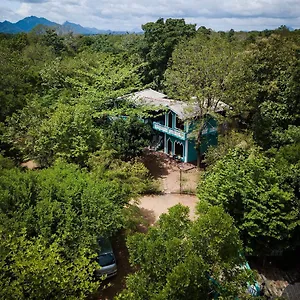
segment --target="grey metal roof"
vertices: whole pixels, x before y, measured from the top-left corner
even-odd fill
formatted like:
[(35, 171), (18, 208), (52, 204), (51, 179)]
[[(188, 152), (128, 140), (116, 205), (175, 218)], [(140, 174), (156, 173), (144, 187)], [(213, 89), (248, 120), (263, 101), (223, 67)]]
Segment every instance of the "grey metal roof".
[(134, 93), (134, 97), (136, 97), (145, 98), (143, 97), (149, 98), (160, 99), (167, 98), (167, 95), (164, 94), (151, 89), (147, 89)]
[[(202, 111), (197, 103), (189, 103), (177, 100), (169, 99), (165, 94), (155, 91), (151, 89), (145, 89), (147, 90), (140, 91), (130, 95), (129, 97), (136, 103), (139, 104), (152, 105), (156, 107), (156, 108), (160, 107), (164, 107), (169, 109), (175, 113), (179, 118), (183, 120), (197, 116)], [(216, 112), (224, 111), (223, 110), (229, 106), (224, 103), (219, 101), (217, 105), (214, 110)]]

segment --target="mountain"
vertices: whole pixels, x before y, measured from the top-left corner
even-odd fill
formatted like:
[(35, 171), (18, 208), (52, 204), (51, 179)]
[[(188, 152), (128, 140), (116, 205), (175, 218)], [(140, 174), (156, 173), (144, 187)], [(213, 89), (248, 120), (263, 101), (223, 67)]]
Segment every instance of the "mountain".
[(67, 21), (61, 25), (44, 18), (40, 18), (35, 16), (30, 16), (32, 17), (27, 17), (15, 23), (12, 23), (8, 21), (0, 22), (0, 32), (5, 33), (12, 33), (27, 32), (31, 31), (34, 27), (38, 25), (42, 25), (51, 27), (55, 27), (56, 31), (60, 34), (65, 34), (71, 32), (75, 34), (91, 35), (94, 34), (126, 34), (126, 31), (119, 31), (101, 30), (94, 28), (83, 27), (79, 24), (72, 23)]
[(48, 20), (44, 18), (40, 18), (33, 16), (29, 17), (27, 17), (14, 24), (23, 31), (25, 32), (29, 32), (30, 31), (35, 27), (40, 24), (43, 25), (48, 26), (50, 27), (60, 25), (56, 23)]
[(22, 31), (22, 29), (17, 26), (18, 25), (12, 23), (8, 21), (3, 21), (5, 22), (0, 23), (0, 32), (7, 33), (17, 33)]
[(99, 32), (94, 32), (89, 28), (85, 28), (83, 27), (79, 24), (77, 24), (66, 21), (62, 26), (68, 31), (70, 32), (74, 32), (74, 33), (86, 35), (98, 33)]

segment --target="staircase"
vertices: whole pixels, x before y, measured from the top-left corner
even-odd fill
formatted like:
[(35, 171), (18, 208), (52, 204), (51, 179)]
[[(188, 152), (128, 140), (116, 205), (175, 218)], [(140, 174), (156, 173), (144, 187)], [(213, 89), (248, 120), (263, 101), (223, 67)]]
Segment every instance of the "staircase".
[(163, 137), (161, 136), (156, 137), (158, 136), (154, 137), (152, 142), (150, 148), (156, 151), (161, 148), (163, 147)]

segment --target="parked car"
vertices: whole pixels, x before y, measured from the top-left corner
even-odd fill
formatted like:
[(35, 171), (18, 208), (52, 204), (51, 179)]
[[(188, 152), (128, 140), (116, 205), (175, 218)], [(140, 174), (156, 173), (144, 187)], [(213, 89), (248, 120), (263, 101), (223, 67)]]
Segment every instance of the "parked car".
[(97, 276), (105, 276), (106, 274), (106, 279), (116, 275), (117, 273), (117, 267), (116, 260), (110, 240), (107, 238), (100, 238), (99, 241), (100, 250), (98, 258), (98, 262), (100, 266), (100, 268), (96, 273)]

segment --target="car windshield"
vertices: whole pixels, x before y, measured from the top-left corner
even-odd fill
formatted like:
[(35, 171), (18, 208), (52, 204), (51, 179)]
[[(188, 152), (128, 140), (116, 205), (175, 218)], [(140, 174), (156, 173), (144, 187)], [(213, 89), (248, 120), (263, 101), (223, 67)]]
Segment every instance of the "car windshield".
[(107, 254), (101, 254), (99, 258), (99, 263), (101, 267), (103, 267), (114, 264), (115, 263), (115, 259), (113, 254), (109, 253), (105, 253)]

